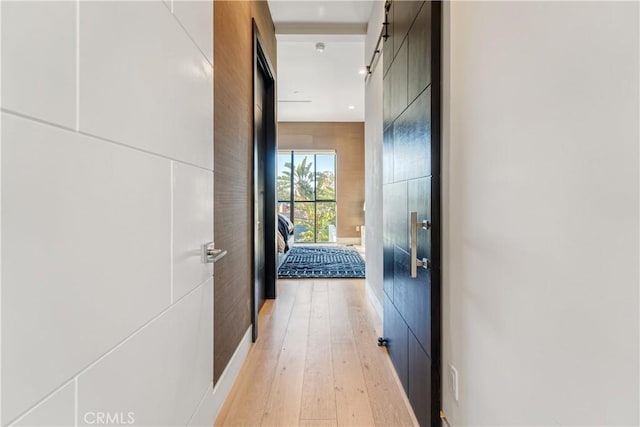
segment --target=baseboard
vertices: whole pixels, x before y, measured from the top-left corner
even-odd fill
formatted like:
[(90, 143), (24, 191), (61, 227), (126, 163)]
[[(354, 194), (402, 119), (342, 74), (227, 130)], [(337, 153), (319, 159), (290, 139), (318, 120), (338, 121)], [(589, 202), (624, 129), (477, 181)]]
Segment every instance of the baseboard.
[(202, 426), (211, 427), (214, 423), (237, 378), (250, 350), (252, 342), (252, 328), (249, 327), (215, 386), (211, 385), (207, 391), (194, 415), (189, 423), (191, 427)]
[(337, 237), (336, 242), (336, 243), (346, 245), (360, 245), (361, 239), (358, 237)]
[(368, 280), (366, 280), (365, 285), (365, 291), (368, 298), (375, 311), (378, 316), (378, 320), (376, 323), (376, 330), (379, 336), (382, 336), (383, 308), (382, 304), (376, 295), (371, 286)]

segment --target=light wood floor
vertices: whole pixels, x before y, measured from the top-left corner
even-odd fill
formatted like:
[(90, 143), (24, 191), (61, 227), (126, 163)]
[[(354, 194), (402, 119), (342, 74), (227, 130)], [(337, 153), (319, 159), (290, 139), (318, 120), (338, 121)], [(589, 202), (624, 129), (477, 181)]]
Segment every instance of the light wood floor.
[(385, 348), (377, 347), (379, 320), (364, 291), (364, 280), (283, 280), (278, 283), (279, 299), (267, 301), (260, 314), (260, 337), (252, 348), (236, 382), (216, 421), (215, 426), (413, 426), (418, 424), (408, 406), (405, 394), (393, 370)]

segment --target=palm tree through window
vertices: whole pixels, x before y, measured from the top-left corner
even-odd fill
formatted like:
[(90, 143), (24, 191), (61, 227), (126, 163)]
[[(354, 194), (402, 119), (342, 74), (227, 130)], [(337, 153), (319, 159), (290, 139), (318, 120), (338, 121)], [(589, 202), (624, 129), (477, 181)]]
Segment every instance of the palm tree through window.
[(288, 216), (295, 225), (295, 241), (311, 243), (318, 242), (336, 242), (336, 205), (337, 201), (336, 192), (336, 151), (294, 151), (278, 151), (278, 171), (277, 184), (278, 212)]

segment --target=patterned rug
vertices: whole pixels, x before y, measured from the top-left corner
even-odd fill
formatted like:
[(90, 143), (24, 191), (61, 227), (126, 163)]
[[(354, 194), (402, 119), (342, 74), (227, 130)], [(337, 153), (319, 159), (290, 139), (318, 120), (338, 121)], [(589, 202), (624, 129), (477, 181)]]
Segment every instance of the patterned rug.
[(352, 247), (304, 246), (293, 246), (289, 252), (288, 256), (278, 270), (278, 278), (365, 278), (365, 264), (363, 260), (356, 249)]

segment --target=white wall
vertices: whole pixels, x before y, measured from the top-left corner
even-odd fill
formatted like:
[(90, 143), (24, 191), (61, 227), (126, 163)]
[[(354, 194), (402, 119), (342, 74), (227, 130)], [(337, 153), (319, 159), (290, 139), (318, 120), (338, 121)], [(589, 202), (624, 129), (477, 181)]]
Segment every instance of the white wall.
[[(639, 425), (638, 344), (639, 131), (639, 6), (637, 2), (453, 2), (445, 4), (444, 65), (445, 134), (444, 139), (445, 204), (444, 209), (444, 409), (452, 425)], [(460, 399), (455, 403), (447, 375), (450, 362), (459, 370)]]
[[(381, 306), (383, 298), (383, 235), (382, 212), (383, 205), (382, 192), (382, 168), (383, 122), (383, 70), (382, 53), (376, 60), (376, 65), (365, 86), (365, 202), (366, 206), (365, 217), (365, 233), (367, 268), (367, 285), (379, 302), (378, 306)], [(365, 61), (370, 61), (384, 21), (384, 2), (380, 1), (374, 3), (368, 26), (368, 30), (365, 42)]]
[(120, 422), (130, 421), (129, 412), (137, 425), (186, 425), (195, 416), (199, 403), (211, 394), (213, 371), (213, 267), (200, 263), (198, 245), (213, 240), (213, 2), (1, 2), (1, 108), (2, 298), (1, 425), (83, 425), (98, 421), (94, 413), (108, 413)]

